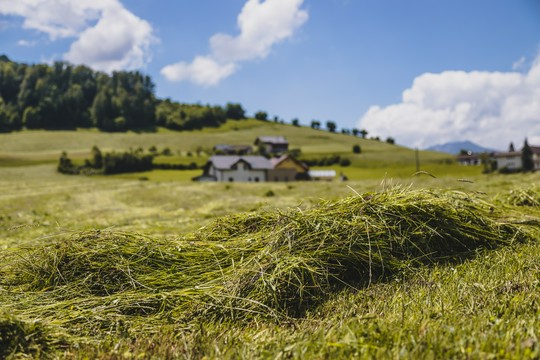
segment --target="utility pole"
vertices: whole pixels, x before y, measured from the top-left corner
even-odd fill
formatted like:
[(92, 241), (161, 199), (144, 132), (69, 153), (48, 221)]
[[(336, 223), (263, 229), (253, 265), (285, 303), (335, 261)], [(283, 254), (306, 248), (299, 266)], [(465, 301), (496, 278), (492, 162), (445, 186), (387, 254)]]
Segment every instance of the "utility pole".
[(417, 147), (415, 149), (416, 170), (416, 172), (419, 172), (420, 170), (419, 152), (419, 151)]

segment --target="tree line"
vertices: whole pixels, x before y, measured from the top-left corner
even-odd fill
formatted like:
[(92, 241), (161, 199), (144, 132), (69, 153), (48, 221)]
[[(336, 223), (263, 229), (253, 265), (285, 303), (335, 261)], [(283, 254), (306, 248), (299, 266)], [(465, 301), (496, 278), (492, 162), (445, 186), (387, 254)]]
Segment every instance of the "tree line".
[[(93, 127), (104, 131), (153, 130), (157, 125), (175, 130), (189, 130), (220, 126), (229, 119), (239, 120), (247, 118), (244, 108), (238, 103), (228, 103), (224, 106), (180, 103), (167, 99), (160, 99), (155, 97), (155, 85), (150, 77), (137, 71), (119, 71), (109, 74), (93, 70), (86, 66), (59, 61), (52, 64), (27, 64), (14, 62), (4, 55), (0, 55), (0, 133), (26, 129), (68, 130)], [(368, 132), (364, 129), (344, 129), (340, 132), (365, 138)], [(269, 121), (268, 112), (260, 110), (253, 115), (258, 120)], [(336, 132), (338, 125), (329, 119), (326, 123), (326, 131)], [(310, 125), (312, 129), (322, 130), (322, 121), (312, 120)], [(300, 126), (300, 120), (295, 118), (290, 121), (293, 126)], [(277, 115), (272, 120), (277, 123), (285, 123)], [(393, 143), (394, 139), (390, 138), (386, 142)]]
[(104, 131), (119, 131), (148, 129), (157, 126), (161, 126), (179, 130), (187, 130), (211, 126), (218, 126), (228, 119), (245, 119), (245, 112), (240, 104), (230, 103), (223, 107), (219, 106), (184, 104), (155, 98), (155, 85), (150, 77), (139, 72), (118, 71), (111, 74), (95, 71), (83, 65), (74, 65), (64, 62), (56, 62), (51, 65), (43, 64), (25, 64), (12, 61), (3, 54), (0, 58), (0, 133), (23, 129), (70, 129), (94, 127)]
[(91, 150), (91, 158), (85, 159), (83, 164), (75, 164), (68, 156), (67, 152), (63, 152), (59, 159), (57, 167), (58, 172), (65, 174), (78, 175), (82, 174), (87, 175), (105, 175), (125, 173), (150, 171), (154, 169), (179, 170), (196, 169), (197, 165), (193, 162), (189, 164), (167, 164), (169, 163), (156, 164), (153, 162), (154, 158), (158, 154), (150, 149), (150, 153), (145, 153), (142, 148), (132, 149), (122, 152), (107, 152), (103, 153), (96, 145)]

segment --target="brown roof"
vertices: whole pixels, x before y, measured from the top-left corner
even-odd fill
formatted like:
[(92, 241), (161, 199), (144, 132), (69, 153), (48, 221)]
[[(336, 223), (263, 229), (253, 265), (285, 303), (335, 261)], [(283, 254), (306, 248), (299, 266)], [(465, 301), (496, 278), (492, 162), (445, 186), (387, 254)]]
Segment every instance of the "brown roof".
[(275, 157), (271, 159), (270, 160), (274, 168), (279, 164), (288, 158), (289, 158), (295, 162), (297, 164), (306, 170), (308, 170), (308, 166), (289, 155), (286, 154), (279, 157)]

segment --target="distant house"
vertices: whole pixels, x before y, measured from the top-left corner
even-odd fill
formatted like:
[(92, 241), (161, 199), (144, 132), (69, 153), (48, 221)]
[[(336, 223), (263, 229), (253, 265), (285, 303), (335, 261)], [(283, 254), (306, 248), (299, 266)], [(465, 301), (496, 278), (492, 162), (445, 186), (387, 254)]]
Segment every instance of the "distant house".
[(289, 144), (285, 137), (281, 136), (261, 136), (257, 137), (254, 144), (261, 150), (268, 154), (281, 154), (287, 152), (289, 147)]
[(262, 182), (267, 181), (267, 175), (268, 171), (273, 169), (272, 163), (266, 158), (262, 156), (242, 156), (216, 155), (211, 157), (205, 166), (204, 173), (199, 180), (210, 180), (224, 182)]
[(229, 155), (248, 155), (253, 153), (253, 149), (251, 145), (236, 145), (220, 144), (213, 147), (213, 152), (218, 154)]
[(193, 179), (199, 181), (241, 182), (284, 182), (298, 180), (305, 180), (309, 179), (307, 166), (289, 155), (284, 155), (278, 158), (268, 159), (262, 156), (242, 156), (220, 155), (214, 155), (209, 160), (205, 166), (203, 174)]
[[(493, 154), (492, 159), (496, 162), (498, 170), (519, 171), (523, 166), (522, 159), (522, 151), (511, 151), (507, 152), (498, 152)], [(530, 146), (533, 156), (534, 170), (540, 170), (540, 146)]]
[(324, 180), (328, 181), (333, 180), (336, 176), (336, 171), (334, 170), (310, 170), (308, 173), (310, 178), (313, 180)]
[(498, 170), (505, 169), (511, 171), (516, 171), (522, 168), (522, 160), (521, 155), (522, 155), (520, 151), (514, 151), (510, 152), (500, 152), (494, 153), (493, 158), (496, 162)]
[(296, 180), (306, 180), (308, 177), (307, 173), (308, 171), (308, 166), (297, 160), (293, 157), (289, 155), (283, 155), (276, 158), (269, 159), (274, 168), (268, 171), (268, 181), (273, 181), (278, 182), (284, 181), (284, 182)]
[(481, 160), (481, 155), (479, 154), (472, 153), (468, 154), (462, 154), (457, 156), (457, 160), (458, 164), (467, 166), (474, 165), (481, 165), (482, 161)]
[(531, 150), (532, 150), (533, 154), (534, 170), (540, 170), (540, 146), (530, 146)]

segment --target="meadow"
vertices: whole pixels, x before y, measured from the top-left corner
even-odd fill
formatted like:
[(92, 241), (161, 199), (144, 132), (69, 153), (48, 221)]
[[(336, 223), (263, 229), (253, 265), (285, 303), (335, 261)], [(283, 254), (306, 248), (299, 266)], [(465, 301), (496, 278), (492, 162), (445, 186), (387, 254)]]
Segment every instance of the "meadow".
[[(183, 133), (160, 130), (155, 133), (104, 134), (91, 131), (67, 132), (32, 131), (0, 135), (0, 358), (104, 358), (108, 359), (217, 358), (540, 358), (540, 282), (540, 229), (540, 174), (483, 175), (480, 168), (451, 165), (448, 155), (420, 152), (422, 173), (415, 174), (414, 151), (376, 141), (288, 126), (247, 121), (226, 123), (226, 128)], [(265, 135), (287, 134), (292, 146), (307, 155), (346, 154), (352, 159), (351, 167), (335, 169), (345, 172), (351, 181), (231, 184), (190, 182), (190, 178), (201, 171), (160, 171), (104, 177), (68, 176), (56, 173), (55, 166), (60, 151), (84, 157), (94, 144), (103, 149), (126, 149), (130, 147), (170, 147), (177, 159), (198, 158), (196, 151), (218, 143), (250, 143), (263, 130)], [(350, 148), (359, 143), (363, 153), (354, 156)]]

